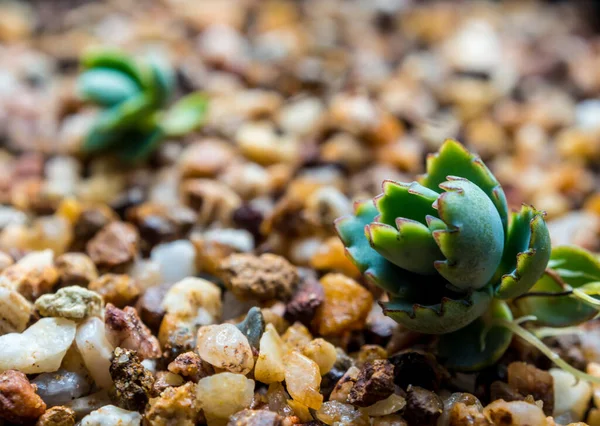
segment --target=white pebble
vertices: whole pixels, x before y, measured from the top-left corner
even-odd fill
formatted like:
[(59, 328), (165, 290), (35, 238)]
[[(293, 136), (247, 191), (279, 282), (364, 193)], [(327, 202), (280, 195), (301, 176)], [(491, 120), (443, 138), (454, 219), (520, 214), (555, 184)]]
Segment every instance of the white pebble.
[(62, 405), (89, 393), (90, 387), (87, 377), (81, 374), (60, 369), (56, 372), (48, 373), (43, 373), (37, 376), (31, 383), (36, 385), (37, 389), (36, 393), (44, 400), (48, 407)]
[(254, 360), (252, 350), (247, 338), (234, 324), (221, 324), (215, 325), (205, 326), (199, 329), (196, 350), (203, 360), (218, 368), (226, 370), (235, 373), (248, 374), (254, 365)]
[(321, 102), (316, 98), (304, 98), (283, 107), (279, 114), (279, 125), (287, 132), (303, 135), (307, 134), (314, 130), (317, 126), (324, 113), (324, 108)]
[(221, 291), (218, 286), (207, 280), (193, 277), (189, 277), (180, 281), (171, 287), (163, 299), (162, 306), (166, 313), (188, 318), (203, 318), (208, 321), (201, 324), (204, 325), (212, 323), (221, 317)]
[(129, 270), (127, 274), (134, 278), (139, 287), (144, 291), (153, 286), (160, 285), (163, 281), (161, 273), (161, 265), (152, 260), (146, 259), (136, 259), (136, 260)]
[[(548, 371), (553, 376), (554, 382), (554, 417), (561, 417), (568, 423), (581, 421), (588, 407), (592, 394), (592, 387), (588, 382), (581, 380), (577, 381), (575, 377), (569, 373), (561, 369), (553, 368)], [(556, 419), (558, 424), (560, 419)]]
[(11, 369), (19, 370), (27, 374), (57, 371), (65, 354), (74, 339), (77, 325), (72, 321), (62, 318), (43, 318), (21, 333), (11, 333), (0, 337), (0, 371)]
[(80, 325), (75, 338), (77, 347), (90, 374), (96, 383), (101, 388), (106, 388), (113, 384), (109, 371), (113, 348), (106, 338), (104, 322), (100, 319), (96, 317), (91, 317)]
[(26, 268), (42, 268), (54, 265), (54, 252), (50, 249), (40, 251), (36, 251), (28, 254), (21, 258), (16, 264)]
[(284, 344), (281, 338), (272, 324), (268, 323), (260, 341), (260, 351), (256, 363), (254, 375), (255, 379), (263, 383), (270, 384), (276, 382), (282, 382), (285, 378), (285, 370), (283, 362), (284, 348)]
[(139, 413), (125, 410), (112, 405), (108, 405), (90, 413), (90, 414), (83, 418), (80, 424), (82, 426), (139, 426), (141, 423), (142, 417)]
[(246, 230), (229, 228), (227, 229), (215, 229), (207, 231), (203, 234), (204, 240), (215, 242), (232, 247), (241, 252), (251, 252), (254, 248), (254, 240), (252, 234)]
[(200, 380), (197, 385), (197, 398), (210, 425), (212, 419), (227, 419), (235, 413), (242, 410), (250, 405), (253, 399), (255, 382), (241, 374), (237, 374), (225, 372), (206, 377)]
[(177, 241), (161, 244), (153, 248), (150, 257), (152, 261), (156, 262), (159, 266), (163, 282), (170, 283), (174, 283), (187, 277), (194, 276), (197, 272), (195, 262), (196, 251), (192, 243), (187, 240), (179, 240)]

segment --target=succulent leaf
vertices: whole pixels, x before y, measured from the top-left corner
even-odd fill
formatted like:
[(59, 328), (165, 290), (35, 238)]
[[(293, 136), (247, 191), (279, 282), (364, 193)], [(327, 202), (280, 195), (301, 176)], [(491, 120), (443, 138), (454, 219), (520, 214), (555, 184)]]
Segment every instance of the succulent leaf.
[(487, 195), (475, 184), (463, 178), (449, 177), (450, 180), (439, 186), (447, 192), (440, 195), (436, 204), (439, 216), (447, 225), (447, 230), (436, 230), (432, 234), (446, 260), (436, 261), (435, 266), (440, 274), (457, 287), (462, 289), (481, 288), (488, 284), (500, 262), (504, 246), (504, 233), (501, 219), (495, 207)]
[(401, 183), (387, 180), (383, 182), (383, 193), (374, 198), (374, 203), (380, 213), (377, 221), (393, 226), (396, 224), (396, 218), (401, 217), (420, 222), (426, 224), (425, 219), (427, 215), (438, 215), (432, 206), (439, 194), (434, 191), (424, 187), (416, 182), (408, 183)]
[[(565, 285), (575, 288), (583, 288), (587, 285), (600, 281), (600, 261), (592, 254), (583, 248), (572, 246), (560, 246), (552, 249), (549, 265), (550, 269), (540, 278), (529, 291), (536, 294), (551, 293), (560, 294), (565, 292)], [(515, 305), (522, 315), (536, 315), (538, 324), (554, 327), (564, 327), (576, 325), (586, 321), (596, 316), (598, 311), (579, 300), (568, 295), (552, 296), (526, 296), (514, 301)], [(600, 300), (600, 296), (593, 294), (593, 298)]]
[[(417, 332), (431, 334), (440, 334), (451, 333), (469, 325), (484, 313), (492, 300), (491, 292), (487, 288), (465, 295), (453, 294), (454, 298), (440, 295), (439, 290), (440, 286), (435, 283), (420, 283), (424, 293), (429, 290), (430, 296), (421, 295), (422, 303), (416, 303), (406, 298), (392, 297), (389, 302), (382, 302), (381, 305), (385, 314), (409, 329)], [(437, 298), (437, 302), (432, 301)]]
[[(504, 319), (509, 321), (513, 319), (511, 311), (506, 303), (495, 299), (488, 307), (483, 315), (465, 327), (455, 332), (441, 336), (438, 345), (438, 355), (443, 359), (446, 366), (459, 371), (472, 371), (479, 370), (494, 363), (504, 354), (512, 339), (512, 332), (504, 327), (496, 326), (489, 328), (490, 322), (495, 319)], [(482, 333), (485, 333), (484, 347), (482, 348)]]
[(168, 101), (172, 94), (175, 82), (175, 77), (173, 72), (161, 58), (154, 56), (148, 57), (149, 73), (151, 77), (151, 83), (149, 87), (153, 102), (158, 106), (163, 106)]
[(83, 55), (81, 59), (81, 64), (84, 69), (94, 69), (99, 68), (110, 69), (123, 74), (135, 81), (137, 85), (143, 89), (147, 88), (148, 82), (148, 75), (141, 69), (131, 57), (122, 52), (114, 50), (103, 50), (92, 50)]
[(431, 275), (437, 273), (433, 263), (443, 257), (432, 236), (428, 227), (419, 222), (407, 219), (397, 218), (397, 229), (384, 223), (374, 222), (366, 226), (366, 235), (372, 247), (380, 254), (391, 262), (404, 269), (418, 274)]
[(151, 106), (146, 95), (140, 94), (125, 101), (103, 112), (98, 119), (89, 133), (83, 145), (83, 151), (90, 153), (105, 150), (114, 146), (120, 139), (124, 132), (134, 127), (137, 121), (141, 119), (150, 112)]
[(508, 233), (501, 264), (496, 273), (494, 281), (500, 283), (496, 291), (496, 297), (503, 299), (514, 298), (528, 291), (543, 274), (550, 258), (551, 246), (549, 232), (544, 221), (544, 214), (529, 206), (523, 205), (520, 211), (512, 213)]
[(179, 136), (190, 132), (202, 125), (206, 117), (208, 105), (208, 98), (204, 95), (199, 93), (195, 93), (182, 98), (173, 105), (165, 114), (159, 123), (167, 135), (172, 136)]
[(429, 155), (427, 159), (427, 174), (420, 177), (420, 183), (426, 187), (435, 191), (439, 186), (447, 180), (447, 176), (459, 176), (470, 181), (480, 188), (492, 201), (500, 216), (504, 229), (507, 229), (508, 217), (508, 210), (506, 197), (498, 181), (477, 155), (471, 153), (461, 144), (454, 140), (449, 139), (444, 142), (437, 154)]
[(118, 71), (106, 68), (91, 69), (81, 74), (77, 85), (80, 96), (85, 100), (89, 100), (104, 106), (113, 106), (133, 96), (140, 91), (140, 88), (134, 80), (127, 75)]
[(83, 144), (83, 151), (89, 153), (114, 150), (118, 157), (126, 161), (135, 161), (147, 158), (166, 136), (182, 136), (203, 124), (207, 108), (207, 99), (198, 93), (184, 97), (165, 113), (159, 109), (166, 104), (174, 91), (175, 77), (172, 69), (157, 56), (149, 56), (143, 61), (137, 62), (125, 53), (112, 50), (93, 50), (83, 56), (81, 63), (84, 70), (78, 82), (79, 90), (83, 98), (106, 107), (90, 130)]
[(365, 233), (365, 227), (372, 222), (378, 214), (377, 210), (371, 200), (355, 203), (355, 212), (353, 216), (347, 216), (340, 218), (335, 221), (336, 230), (346, 248), (346, 252), (357, 268), (377, 285), (390, 293), (401, 295), (413, 293), (411, 283), (418, 279), (417, 276), (396, 266), (377, 253), (370, 245)]
[(158, 126), (146, 133), (137, 132), (127, 139), (127, 144), (123, 148), (119, 150), (118, 154), (121, 159), (128, 162), (135, 162), (144, 160), (151, 154), (160, 142), (164, 139), (165, 135), (162, 129)]

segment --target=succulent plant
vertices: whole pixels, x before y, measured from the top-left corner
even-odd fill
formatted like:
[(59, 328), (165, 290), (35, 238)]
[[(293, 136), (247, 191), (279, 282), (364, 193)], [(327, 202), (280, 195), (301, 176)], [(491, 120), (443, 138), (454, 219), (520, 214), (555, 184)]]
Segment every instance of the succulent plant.
[[(354, 215), (337, 219), (336, 227), (349, 256), (369, 281), (386, 290), (390, 301), (382, 303), (385, 314), (412, 330), (432, 334), (448, 334), (440, 339), (440, 352), (457, 368), (470, 369), (498, 358), (510, 343), (511, 332), (504, 329), (486, 330), (487, 324), (496, 317), (512, 321), (511, 311), (503, 300), (511, 299), (526, 293), (543, 275), (550, 256), (551, 244), (543, 213), (525, 205), (517, 212), (509, 213), (505, 195), (499, 183), (482, 161), (454, 140), (447, 140), (437, 154), (427, 157), (427, 172), (418, 182), (406, 183), (384, 181), (382, 194), (371, 200), (356, 203)], [(454, 350), (458, 341), (463, 348), (472, 346), (473, 360)], [(485, 329), (486, 351), (480, 351), (480, 336)]]
[(83, 144), (83, 151), (87, 153), (104, 152), (108, 151), (116, 153), (121, 159), (128, 161), (137, 161), (145, 158), (167, 137), (183, 135), (197, 128), (203, 123), (207, 108), (207, 98), (199, 93), (193, 93), (182, 98), (167, 110), (163, 110), (174, 93), (174, 75), (172, 69), (156, 57), (150, 57), (145, 61), (136, 61), (122, 52), (101, 50), (88, 53), (81, 60), (83, 71), (78, 80), (78, 91), (82, 99), (96, 104), (104, 108), (89, 132)]

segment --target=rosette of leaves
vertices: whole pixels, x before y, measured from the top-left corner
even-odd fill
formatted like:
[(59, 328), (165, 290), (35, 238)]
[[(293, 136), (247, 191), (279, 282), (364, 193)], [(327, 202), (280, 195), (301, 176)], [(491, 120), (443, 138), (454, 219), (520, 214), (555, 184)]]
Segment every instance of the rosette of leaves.
[(441, 334), (439, 352), (453, 367), (472, 370), (494, 361), (508, 348), (513, 333), (502, 327), (488, 327), (497, 319), (512, 320), (512, 313), (504, 301), (525, 294), (544, 273), (550, 254), (550, 240), (543, 213), (525, 205), (517, 212), (509, 213), (505, 195), (498, 181), (480, 159), (454, 140), (447, 140), (437, 154), (427, 157), (427, 172), (418, 182), (406, 183), (384, 181), (382, 194), (373, 199), (356, 203), (354, 215), (336, 220), (336, 228), (350, 258), (369, 281), (388, 292), (389, 301), (382, 304), (384, 313), (408, 328), (422, 333)]
[(144, 61), (137, 61), (122, 52), (105, 50), (90, 52), (81, 59), (82, 72), (78, 79), (77, 89), (82, 99), (97, 104), (103, 108), (84, 141), (83, 152), (90, 154), (101, 152), (113, 152), (125, 161), (137, 161), (147, 158), (165, 138), (183, 135), (200, 127), (204, 120), (207, 108), (207, 98), (199, 93), (194, 93), (181, 98), (167, 110), (168, 103), (173, 95), (175, 82), (173, 70), (157, 57), (149, 57)]

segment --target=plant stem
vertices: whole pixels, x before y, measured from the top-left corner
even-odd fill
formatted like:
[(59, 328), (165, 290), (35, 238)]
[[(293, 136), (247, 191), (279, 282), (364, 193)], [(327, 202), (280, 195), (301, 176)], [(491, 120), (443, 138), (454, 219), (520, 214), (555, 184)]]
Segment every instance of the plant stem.
[(551, 327), (541, 327), (532, 332), (537, 338), (541, 339), (549, 337), (552, 337), (564, 335), (582, 335), (585, 333), (580, 328), (576, 327), (555, 328)]
[(562, 359), (533, 334), (528, 331), (513, 321), (509, 321), (504, 319), (494, 319), (488, 326), (484, 334), (486, 334), (492, 327), (497, 326), (504, 327), (523, 339), (530, 344), (538, 349), (555, 364), (562, 369), (579, 379), (595, 383), (600, 385), (600, 377), (594, 377), (573, 367)]
[(575, 288), (574, 288), (570, 297), (574, 298), (597, 310), (600, 310), (600, 300), (596, 299), (589, 295), (585, 292), (579, 289)]

